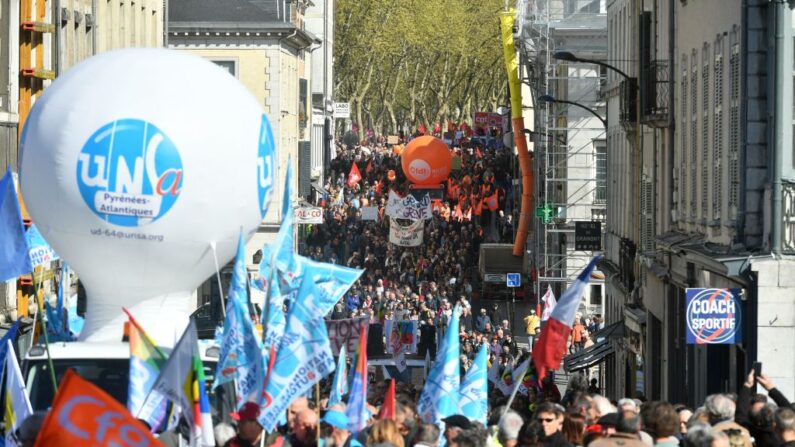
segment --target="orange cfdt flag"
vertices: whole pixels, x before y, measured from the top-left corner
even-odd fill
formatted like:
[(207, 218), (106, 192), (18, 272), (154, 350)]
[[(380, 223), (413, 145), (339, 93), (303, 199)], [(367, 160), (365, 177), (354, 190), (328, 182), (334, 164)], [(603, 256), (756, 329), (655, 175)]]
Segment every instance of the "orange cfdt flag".
[(111, 445), (162, 446), (160, 442), (154, 438), (145, 425), (134, 418), (122, 404), (93, 384), (82, 378), (71, 369), (66, 372), (54, 400), (52, 408), (45, 419), (35, 445), (37, 447), (74, 445), (91, 445), (98, 446)]

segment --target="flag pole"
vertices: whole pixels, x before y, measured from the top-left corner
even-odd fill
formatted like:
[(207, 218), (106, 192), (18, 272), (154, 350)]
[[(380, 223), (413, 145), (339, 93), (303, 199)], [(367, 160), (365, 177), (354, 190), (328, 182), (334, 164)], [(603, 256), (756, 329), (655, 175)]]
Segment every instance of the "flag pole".
[(316, 403), (318, 422), (316, 426), (316, 432), (318, 445), (320, 445), (321, 432), (320, 415), (320, 380), (315, 385)]
[[(58, 387), (53, 364), (51, 354), (50, 356), (49, 342), (47, 332), (47, 328), (46, 319), (42, 317), (40, 320), (42, 325), (42, 331), (44, 336), (45, 346), (45, 350), (47, 357), (48, 366), (50, 371), (50, 376), (53, 386), (54, 393), (58, 393)], [(43, 282), (44, 270), (42, 267), (41, 271), (40, 282), (38, 286), (36, 286), (35, 277), (35, 268), (34, 271), (34, 292), (36, 303), (36, 313), (34, 316), (34, 323), (32, 329), (33, 333), (31, 337), (31, 347), (35, 336), (35, 315), (38, 315), (40, 305), (43, 306), (43, 301), (39, 303), (39, 294), (41, 282)], [(43, 295), (40, 299), (43, 300)]]
[(226, 315), (226, 312), (221, 278), (220, 273), (219, 265), (217, 257), (216, 242), (211, 240), (210, 245), (213, 252), (213, 256), (216, 270), (216, 278), (218, 283), (219, 291), (221, 302), (222, 315), (225, 319)]
[(530, 363), (526, 366), (520, 375), (520, 380), (516, 380), (516, 382), (513, 389), (508, 401), (502, 414), (504, 415), (509, 410), (518, 390), (522, 383), (522, 379), (525, 375), (528, 369), (529, 369)]

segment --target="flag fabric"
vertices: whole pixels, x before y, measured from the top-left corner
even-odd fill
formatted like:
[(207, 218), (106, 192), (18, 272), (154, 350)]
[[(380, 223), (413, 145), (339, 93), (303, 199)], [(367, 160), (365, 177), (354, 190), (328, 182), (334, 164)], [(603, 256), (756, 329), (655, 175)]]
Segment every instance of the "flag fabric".
[(47, 329), (49, 341), (72, 341), (76, 338), (69, 332), (68, 322), (65, 314), (64, 297), (65, 290), (68, 290), (68, 267), (65, 263), (61, 270), (61, 280), (58, 288), (56, 305), (54, 310), (50, 305), (48, 300), (44, 299), (46, 318), (47, 316)]
[(361, 174), (356, 162), (353, 162), (351, 169), (349, 173), (347, 183), (349, 187), (355, 186), (362, 178)]
[(589, 282), (590, 276), (600, 258), (596, 256), (588, 264), (573, 283), (569, 286), (555, 306), (542, 330), (539, 338), (532, 352), (533, 361), (538, 372), (538, 381), (542, 380), (548, 370), (554, 371), (560, 366), (580, 301), (586, 286)]
[(18, 445), (11, 436), (26, 418), (33, 413), (30, 403), (27, 396), (25, 383), (21, 372), (11, 340), (7, 340), (4, 346), (6, 347), (5, 372), (5, 413), (4, 418), (6, 431), (5, 436), (6, 446), (13, 446)]
[(369, 175), (373, 170), (374, 169), (372, 164), (372, 160), (370, 160), (367, 165), (365, 171), (365, 173)]
[(25, 229), (21, 213), (11, 168), (9, 167), (6, 173), (0, 181), (0, 282), (16, 278), (21, 275), (29, 273), (33, 270), (29, 255), (29, 250), (25, 234)]
[(284, 194), (282, 200), (282, 212), (281, 225), (273, 243), (265, 245), (262, 249), (264, 263), (260, 262), (259, 276), (267, 281), (274, 278), (282, 295), (299, 287), (295, 282), (300, 275), (300, 264), (294, 250), (294, 209), (292, 203), (292, 162), (288, 159), (288, 167), (285, 178)]
[(488, 372), (487, 360), (489, 348), (488, 344), (483, 344), (477, 354), (472, 365), (466, 374), (461, 384), (459, 403), (459, 413), (469, 418), (470, 420), (480, 422), (487, 426), (488, 400), (488, 380), (487, 376)]
[(238, 409), (248, 402), (259, 402), (265, 376), (265, 364), (263, 360), (262, 347), (256, 333), (249, 311), (247, 284), (247, 275), (244, 250), (245, 243), (241, 232), (239, 237), (238, 246), (228, 298), (219, 359), (215, 375), (214, 388), (231, 381), (235, 381), (236, 403)]
[(459, 328), (460, 306), (456, 305), (450, 323), (439, 350), (436, 361), (431, 368), (417, 406), (418, 413), (424, 422), (429, 423), (441, 424), (441, 419), (458, 413), (459, 409), (460, 374), (460, 351)]
[(548, 286), (547, 290), (543, 296), (542, 300), (544, 304), (543, 312), (541, 315), (541, 321), (547, 321), (549, 318), (557, 303), (556, 298), (550, 286)]
[(127, 309), (123, 309), (130, 321), (129, 336), (130, 360), (127, 408), (134, 417), (145, 421), (151, 427), (151, 431), (155, 432), (167, 423), (167, 401), (164, 396), (151, 392), (156, 379), (167, 360), (167, 356), (160, 350), (152, 339), (143, 328), (133, 317)]
[(174, 348), (162, 369), (153, 386), (153, 394), (158, 393), (168, 399), (176, 405), (190, 427), (191, 435), (191, 445), (206, 446), (215, 446), (209, 402), (206, 394), (204, 372), (200, 356), (195, 322), (192, 318), (189, 324)]
[(499, 356), (492, 361), (490, 366), (488, 370), (488, 380), (496, 385), (499, 381), (500, 377), (499, 370), (500, 370), (499, 361)]
[(68, 297), (66, 305), (67, 311), (68, 326), (69, 333), (75, 338), (79, 337), (85, 322), (83, 317), (79, 316), (77, 310), (77, 295), (75, 294)]
[(315, 301), (316, 311), (322, 316), (326, 315), (358, 279), (363, 274), (364, 270), (345, 267), (333, 264), (319, 262), (303, 257), (299, 257), (302, 268), (302, 275), (301, 286), (297, 295), (303, 299), (311, 293)]
[(335, 404), (342, 402), (342, 398), (347, 392), (346, 355), (346, 349), (345, 345), (341, 345), (340, 351), (330, 396), (327, 407), (330, 407)]
[(384, 401), (380, 409), (378, 417), (380, 419), (390, 419), (394, 420), (396, 416), (396, 400), (395, 379), (391, 378), (390, 384), (387, 391)]
[(30, 258), (31, 266), (35, 267), (47, 264), (52, 261), (58, 260), (59, 256), (46, 241), (41, 234), (35, 224), (32, 224), (25, 234), (26, 239), (28, 246), (28, 253)]
[(528, 395), (528, 388), (523, 385), (524, 380), (529, 370), (531, 362), (531, 357), (529, 357), (524, 361), (520, 365), (516, 366), (511, 374), (512, 383), (514, 387), (518, 387), (518, 392), (523, 395)]
[(136, 440), (136, 445), (159, 445), (159, 443), (141, 422), (135, 419), (124, 406), (95, 385), (81, 378), (73, 369), (68, 369), (60, 384), (52, 406), (43, 423), (36, 441), (35, 447), (55, 446), (108, 445), (129, 445), (131, 439)]
[(366, 327), (363, 323), (360, 328), (360, 332), (357, 362), (354, 369), (354, 377), (346, 408), (346, 414), (348, 418), (348, 432), (357, 433), (366, 428), (369, 415), (366, 404), (368, 392), (367, 391), (368, 380), (367, 375), (367, 332)]
[(261, 413), (258, 420), (267, 432), (273, 429), (293, 400), (307, 391), (313, 385), (333, 371), (335, 366), (325, 323), (323, 317), (331, 307), (322, 306), (322, 292), (319, 281), (334, 281), (334, 278), (316, 277), (307, 270), (301, 284), (301, 299), (292, 302), (288, 312), (285, 332), (276, 351), (272, 369), (268, 375), (261, 399)]

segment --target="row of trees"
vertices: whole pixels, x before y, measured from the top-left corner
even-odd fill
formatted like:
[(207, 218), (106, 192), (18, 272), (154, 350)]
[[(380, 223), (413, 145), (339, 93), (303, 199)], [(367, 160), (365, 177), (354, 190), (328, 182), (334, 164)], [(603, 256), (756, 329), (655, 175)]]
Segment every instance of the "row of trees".
[(350, 102), (353, 121), (363, 128), (369, 127), (382, 134), (393, 134), (400, 130), (409, 131), (423, 124), (430, 129), (437, 123), (468, 121), (471, 125), (473, 112), (493, 110), (503, 102), (507, 91), (501, 45), (498, 15), (504, 0), (338, 0), (336, 5), (335, 68), (335, 95), (337, 100)]

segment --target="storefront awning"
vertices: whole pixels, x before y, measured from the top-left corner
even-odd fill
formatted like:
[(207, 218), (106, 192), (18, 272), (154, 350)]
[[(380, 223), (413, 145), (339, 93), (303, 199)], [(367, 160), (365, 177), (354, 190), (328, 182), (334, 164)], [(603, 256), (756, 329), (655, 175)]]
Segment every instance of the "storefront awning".
[(324, 195), (329, 195), (328, 191), (324, 189), (322, 185), (319, 182), (315, 181), (310, 183), (312, 188), (313, 188), (321, 194)]
[(572, 372), (591, 367), (605, 360), (606, 358), (615, 353), (615, 349), (613, 343), (610, 339), (606, 338), (598, 342), (584, 350), (578, 353), (572, 354), (568, 356), (564, 359), (564, 366), (567, 371)]
[(603, 340), (616, 339), (622, 338), (626, 336), (626, 328), (623, 320), (615, 323), (610, 324), (599, 330), (594, 332), (590, 337), (596, 342), (599, 342)]

